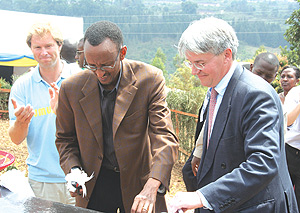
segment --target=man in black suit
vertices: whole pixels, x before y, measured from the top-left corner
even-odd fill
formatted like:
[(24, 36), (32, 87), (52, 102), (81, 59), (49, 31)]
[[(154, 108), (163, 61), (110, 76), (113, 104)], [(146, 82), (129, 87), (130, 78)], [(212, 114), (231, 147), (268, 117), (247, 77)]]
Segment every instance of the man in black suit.
[(186, 57), (188, 66), (192, 69), (192, 74), (197, 75), (202, 85), (209, 87), (211, 92), (203, 140), (203, 152), (197, 175), (197, 190), (193, 192), (178, 192), (169, 204), (169, 212), (176, 212), (180, 210), (195, 209), (199, 212), (262, 212), (267, 213), (298, 212), (297, 205), (286, 162), (284, 140), (284, 121), (280, 99), (275, 91), (265, 80), (245, 69), (235, 61), (238, 44), (236, 35), (232, 27), (225, 21), (210, 17), (193, 22), (182, 35), (178, 45), (180, 53)]

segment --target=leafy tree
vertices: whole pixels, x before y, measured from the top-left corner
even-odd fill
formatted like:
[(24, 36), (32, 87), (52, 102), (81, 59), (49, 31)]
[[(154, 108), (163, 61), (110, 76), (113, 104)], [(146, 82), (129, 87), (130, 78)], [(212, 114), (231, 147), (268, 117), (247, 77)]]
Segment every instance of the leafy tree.
[(185, 1), (181, 3), (181, 7), (183, 15), (184, 14), (197, 14), (197, 10), (198, 6), (197, 3), (196, 3), (189, 1)]
[(256, 57), (256, 56), (260, 54), (260, 53), (267, 52), (267, 51), (264, 45), (261, 45), (255, 52), (255, 53), (253, 57), (253, 62), (254, 60)]
[[(300, 50), (300, 9), (296, 10), (294, 10), (294, 11), (291, 15), (286, 21), (286, 24), (290, 25), (286, 31), (284, 35), (285, 35), (285, 39), (289, 42), (291, 52), (287, 54), (289, 59), (290, 63), (293, 63), (300, 64), (300, 58), (299, 60)], [(300, 0), (298, 0), (297, 1), (300, 5)]]
[[(171, 91), (168, 92), (167, 98), (167, 102), (170, 109), (175, 109), (184, 112), (195, 114), (197, 115), (197, 113), (204, 99), (206, 92), (207, 88), (200, 85), (199, 79), (191, 74), (191, 70), (182, 64), (181, 64), (176, 71), (171, 77), (170, 82), (168, 86), (171, 87)], [(188, 116), (186, 115), (176, 114), (173, 111), (171, 116), (174, 127), (179, 130), (177, 134), (179, 138), (180, 143), (180, 147), (181, 147), (189, 152), (191, 152), (194, 145), (194, 134), (196, 126), (196, 122), (195, 117)]]
[(198, 87), (200, 86), (200, 82), (198, 78), (191, 74), (191, 69), (182, 64), (176, 71), (175, 73), (171, 75), (169, 82), (169, 87), (178, 89), (186, 91), (188, 91), (196, 87)]
[(162, 62), (165, 63), (166, 63), (166, 56), (160, 47), (157, 49), (156, 55), (155, 53), (155, 57), (161, 58)]
[(297, 66), (297, 62), (300, 60), (296, 50), (295, 49), (293, 50), (289, 50), (286, 45), (284, 48), (280, 46), (279, 48), (281, 49), (281, 54), (282, 56), (286, 56), (288, 61), (290, 65), (294, 65)]
[(177, 53), (175, 57), (173, 59), (173, 63), (174, 67), (179, 68), (183, 63), (184, 59), (181, 57), (180, 57), (178, 53)]
[(167, 72), (165, 67), (166, 57), (161, 48), (159, 47), (157, 50), (157, 51), (154, 58), (151, 63), (151, 65), (152, 65), (162, 70), (163, 72), (164, 77), (167, 78), (168, 72)]

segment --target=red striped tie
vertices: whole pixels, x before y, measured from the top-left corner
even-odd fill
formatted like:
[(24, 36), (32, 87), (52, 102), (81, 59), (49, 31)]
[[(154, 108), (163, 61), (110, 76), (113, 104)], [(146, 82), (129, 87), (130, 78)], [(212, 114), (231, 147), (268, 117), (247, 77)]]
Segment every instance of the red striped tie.
[(218, 94), (216, 90), (213, 88), (212, 87), (211, 93), (209, 105), (209, 119), (208, 132), (207, 147), (208, 149), (210, 137), (212, 129), (213, 117), (216, 104), (216, 102), (217, 98), (216, 98)]

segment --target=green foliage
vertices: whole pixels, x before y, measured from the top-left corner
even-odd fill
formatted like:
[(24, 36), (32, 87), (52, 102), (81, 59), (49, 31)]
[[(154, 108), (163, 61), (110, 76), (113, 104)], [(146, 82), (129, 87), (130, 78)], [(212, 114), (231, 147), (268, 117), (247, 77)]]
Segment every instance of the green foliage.
[[(184, 112), (192, 113), (193, 114), (198, 115), (198, 111), (202, 103), (206, 93), (206, 89), (202, 87), (197, 87), (187, 91), (183, 91), (178, 89), (174, 89), (169, 92), (168, 91), (167, 102), (170, 109), (175, 109)], [(194, 146), (194, 142), (195, 138), (194, 138), (196, 127), (196, 118), (190, 116), (179, 114), (172, 112), (172, 120), (174, 128), (179, 130), (177, 135), (179, 139), (180, 143), (180, 147), (184, 149), (189, 152), (191, 152)]]
[(196, 87), (201, 87), (200, 82), (198, 78), (191, 74), (191, 69), (187, 67), (183, 64), (180, 65), (182, 66), (179, 66), (174, 74), (170, 75), (169, 85), (167, 85), (171, 88), (174, 88), (186, 91), (189, 91), (195, 88)]
[(15, 164), (8, 166), (6, 169), (6, 171), (15, 170), (13, 169), (17, 170), (19, 169), (15, 166), (13, 165)]
[[(300, 9), (296, 10), (293, 10), (295, 11), (291, 14), (290, 18), (287, 19), (286, 22), (289, 26), (284, 35), (285, 35), (285, 39), (289, 42), (291, 52), (290, 50), (289, 54), (285, 47), (284, 51), (287, 53), (289, 61), (292, 63), (300, 64), (300, 58), (299, 60), (300, 50), (300, 21), (299, 23), (300, 17)], [(299, 5), (300, 3), (300, 1), (298, 0), (297, 1)]]
[(177, 50), (174, 46), (174, 43), (178, 42), (174, 39), (170, 39), (154, 38), (150, 41), (144, 42), (131, 41), (127, 41), (126, 44), (128, 48), (127, 54), (126, 56), (127, 58), (142, 61), (151, 64), (154, 56), (156, 55), (159, 48), (160, 48), (165, 56), (164, 63), (166, 71), (168, 74), (176, 72), (176, 68), (173, 64), (173, 58), (175, 54), (176, 56)]
[(291, 65), (297, 66), (298, 61), (300, 60), (296, 50), (295, 49), (293, 50), (288, 50), (287, 46), (284, 47), (284, 48), (280, 46), (281, 51), (281, 55), (284, 56), (286, 56), (289, 63)]
[[(295, 8), (295, 3), (287, 2), (262, 1), (256, 2), (243, 0), (221, 1), (197, 1), (182, 0), (181, 4), (172, 0), (164, 2), (152, 0), (117, 0), (113, 1), (103, 0), (33, 0), (0, 0), (0, 9), (45, 14), (78, 17), (84, 17), (84, 31), (93, 23), (100, 20), (107, 20), (117, 23), (124, 35), (124, 40), (129, 50), (126, 57), (152, 64), (163, 70), (168, 86), (173, 89), (168, 95), (167, 100), (170, 108), (195, 114), (200, 106), (204, 97), (206, 89), (200, 85), (199, 79), (191, 74), (191, 70), (182, 65), (183, 60), (177, 54), (177, 49), (173, 47), (178, 41), (182, 33), (192, 21), (205, 17), (208, 13), (213, 16), (229, 21), (237, 33), (241, 45), (238, 51), (238, 59), (245, 61), (250, 60), (258, 46), (263, 47), (269, 51), (276, 52), (269, 47), (276, 48), (280, 45), (285, 47), (281, 54), (289, 59), (289, 64), (298, 63), (300, 53), (297, 48), (300, 45), (298, 31), (299, 10), (294, 12), (294, 16), (290, 18), (294, 22), (286, 22), (295, 26), (286, 36), (294, 40), (291, 50), (286, 49), (288, 44), (283, 38), (284, 21)], [(179, 133), (180, 141), (190, 141), (194, 135), (195, 127), (189, 125), (195, 125), (194, 118), (182, 118), (180, 126), (181, 132)], [(273, 83), (278, 88), (278, 82)], [(175, 116), (173, 114), (172, 118), (174, 123)], [(282, 8), (284, 12), (277, 11)], [(182, 115), (178, 117), (189, 117)], [(258, 52), (263, 50), (259, 48)]]
[(5, 89), (11, 89), (11, 87), (10, 83), (5, 80), (4, 78), (0, 77), (0, 88)]
[(256, 56), (263, 52), (267, 52), (267, 51), (264, 45), (260, 46), (255, 52), (255, 54), (253, 58), (254, 60), (256, 57)]
[(190, 1), (182, 1), (181, 5), (182, 13), (185, 14), (196, 14), (197, 12), (198, 4)]
[(255, 46), (264, 45), (275, 48), (279, 46), (280, 45), (287, 45), (287, 43), (284, 39), (282, 26), (280, 24), (270, 23), (266, 21), (254, 20), (249, 20), (249, 18), (245, 17), (241, 18), (235, 18), (233, 19), (231, 24), (237, 33), (237, 36), (240, 41), (243, 41), (250, 45)]
[(235, 1), (231, 1), (230, 5), (227, 5), (229, 6), (225, 9), (231, 12), (233, 11), (238, 12), (244, 12), (252, 14), (255, 12), (255, 7), (248, 4), (249, 3), (245, 0), (240, 0), (242, 1), (233, 0)]
[(165, 66), (166, 58), (166, 57), (161, 48), (158, 48), (154, 58), (151, 63), (151, 65), (152, 65), (162, 70), (163, 72), (164, 77), (167, 79), (168, 73), (166, 70)]
[(177, 53), (175, 57), (173, 59), (173, 63), (174, 67), (179, 68), (183, 62), (185, 60), (181, 57), (180, 57), (178, 53)]
[[(200, 107), (204, 99), (206, 92), (207, 88), (200, 85), (199, 79), (191, 74), (191, 69), (183, 65), (183, 63), (179, 64), (183, 60), (177, 55), (174, 59), (174, 64), (178, 67), (176, 71), (170, 78), (168, 87), (173, 88), (168, 92), (167, 101), (169, 108), (172, 109), (197, 115)], [(181, 147), (185, 149), (186, 151), (191, 152), (194, 146), (194, 137), (196, 125), (196, 118), (190, 116), (179, 114), (172, 112), (172, 119), (174, 128), (178, 130), (178, 135)]]
[(276, 91), (277, 93), (281, 93), (283, 90), (280, 83), (280, 74), (278, 73), (275, 79), (271, 84)]
[[(181, 1), (181, 5), (176, 1), (130, 0), (117, 0), (113, 1), (103, 0), (33, 0), (0, 0), (0, 9), (7, 10), (55, 15), (78, 17), (84, 17), (84, 31), (93, 23), (100, 20), (108, 20), (117, 23), (124, 33), (125, 41), (143, 42), (147, 42), (155, 38), (173, 39), (178, 40), (181, 34), (192, 21), (203, 17), (209, 15), (221, 18), (227, 21), (232, 21), (232, 25), (237, 32), (239, 40), (247, 42), (249, 45), (256, 46), (263, 44), (267, 46), (277, 47), (280, 45), (287, 45), (286, 41), (283, 39), (284, 21), (287, 15), (295, 8), (295, 4), (290, 2), (270, 3), (270, 1), (261, 1), (259, 4), (244, 0), (224, 1), (213, 1), (209, 2), (201, 1)], [(283, 10), (283, 12), (278, 11)]]
[[(9, 93), (0, 93), (0, 110), (8, 110), (8, 105)], [(11, 85), (3, 78), (1, 76), (0, 81), (0, 88), (3, 89), (11, 89)], [(8, 114), (6, 113), (0, 113), (0, 118), (2, 119), (6, 119), (8, 118)]]
[(205, 96), (207, 88), (200, 86), (202, 87), (196, 87), (188, 91), (184, 91), (179, 89), (174, 88), (169, 91), (168, 94), (167, 99), (168, 105), (171, 109), (175, 109), (181, 111), (194, 114), (197, 114), (200, 107), (201, 106)]
[(164, 75), (166, 79), (167, 75), (167, 72), (165, 68), (165, 66), (161, 58), (157, 57), (155, 57), (152, 61), (151, 65), (152, 65), (162, 70), (163, 71), (163, 75)]

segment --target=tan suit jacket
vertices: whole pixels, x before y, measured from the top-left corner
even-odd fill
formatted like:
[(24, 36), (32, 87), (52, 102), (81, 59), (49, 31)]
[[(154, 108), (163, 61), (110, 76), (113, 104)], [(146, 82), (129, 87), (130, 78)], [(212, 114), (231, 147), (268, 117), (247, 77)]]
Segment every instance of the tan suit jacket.
[[(178, 143), (172, 126), (170, 110), (167, 107), (166, 99), (165, 82), (161, 70), (144, 63), (124, 59), (122, 64), (123, 70), (117, 94), (113, 119), (113, 133), (114, 147), (120, 170), (120, 176), (123, 201), (126, 212), (130, 212), (131, 207), (135, 196), (139, 193), (150, 176), (161, 181), (163, 185), (168, 188), (170, 180), (171, 171), (178, 154)], [(99, 88), (97, 77), (92, 72), (87, 70), (73, 76), (64, 81), (60, 90), (57, 112), (57, 134), (56, 145), (60, 155), (60, 160), (61, 166), (65, 173), (69, 173), (71, 168), (75, 166), (81, 166), (88, 175), (95, 174), (94, 178), (86, 183), (87, 191), (87, 196), (84, 198), (77, 196), (76, 201), (76, 205), (82, 207), (87, 207), (91, 195), (100, 170), (103, 157), (103, 147), (101, 106)], [(165, 205), (164, 197), (157, 195), (157, 203)], [(164, 211), (157, 206), (156, 212)]]

